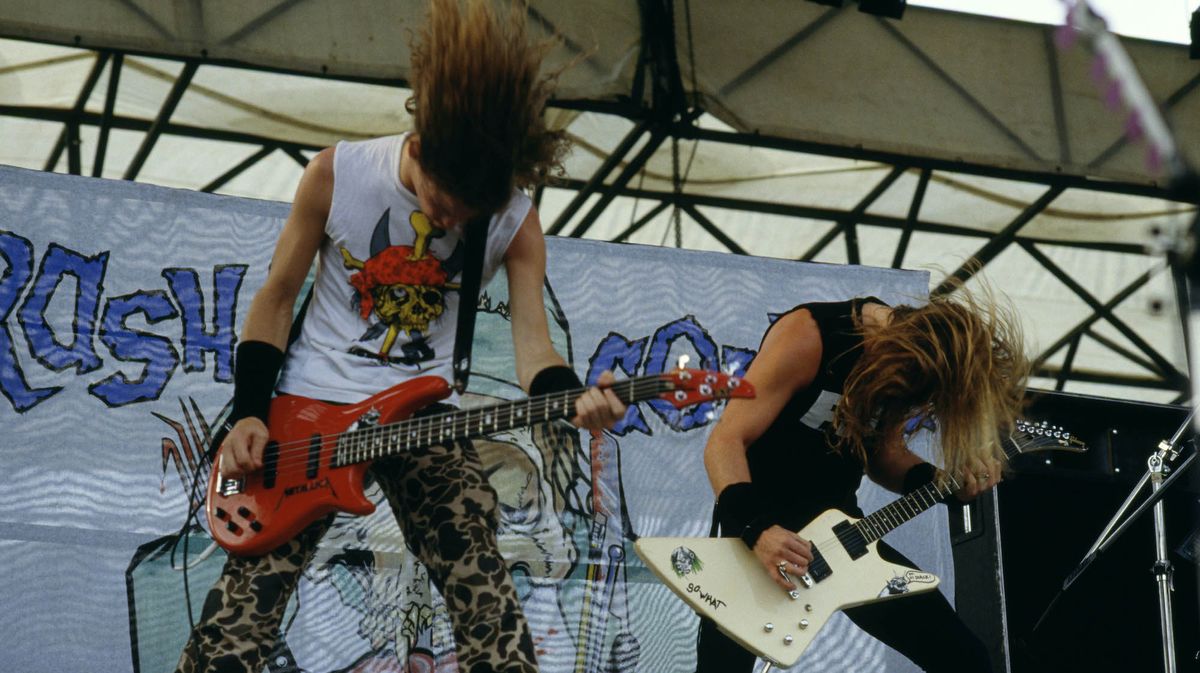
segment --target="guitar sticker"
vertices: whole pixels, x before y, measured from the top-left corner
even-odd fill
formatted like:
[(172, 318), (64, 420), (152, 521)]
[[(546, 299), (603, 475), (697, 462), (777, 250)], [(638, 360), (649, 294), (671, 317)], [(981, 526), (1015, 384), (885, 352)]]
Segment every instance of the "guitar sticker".
[(910, 584), (929, 584), (937, 581), (935, 575), (925, 572), (914, 570), (910, 570), (903, 575), (894, 577), (887, 581), (884, 587), (877, 596), (880, 598), (905, 594), (910, 591)]
[(678, 577), (682, 578), (694, 572), (698, 572), (703, 569), (703, 564), (698, 557), (693, 551), (686, 547), (681, 546), (675, 549), (671, 555), (671, 563), (675, 573)]

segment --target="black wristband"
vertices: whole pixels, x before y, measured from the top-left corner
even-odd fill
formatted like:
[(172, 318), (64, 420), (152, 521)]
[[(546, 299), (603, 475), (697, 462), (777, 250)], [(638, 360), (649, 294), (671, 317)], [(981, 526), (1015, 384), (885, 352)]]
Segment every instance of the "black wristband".
[(239, 343), (236, 350), (234, 376), (234, 397), (229, 422), (234, 423), (244, 418), (254, 417), (267, 422), (271, 396), (283, 364), (284, 353), (274, 345), (260, 341), (244, 341)]
[[(921, 462), (909, 469), (905, 475), (902, 488), (903, 493), (906, 495), (926, 485), (934, 482), (937, 477), (938, 470), (933, 464), (926, 462)], [(948, 502), (954, 498), (952, 494), (940, 498), (941, 502)]]
[(529, 392), (530, 396), (534, 396), (583, 388), (583, 384), (575, 373), (570, 367), (563, 365), (552, 365), (541, 370), (532, 379)]
[(766, 515), (768, 508), (751, 482), (738, 482), (725, 487), (716, 499), (715, 514), (723, 535), (727, 537), (740, 537), (751, 549), (763, 531), (770, 527), (773, 523)]
[(770, 518), (766, 516), (758, 516), (746, 525), (739, 536), (751, 551), (764, 531), (774, 525), (774, 521)]

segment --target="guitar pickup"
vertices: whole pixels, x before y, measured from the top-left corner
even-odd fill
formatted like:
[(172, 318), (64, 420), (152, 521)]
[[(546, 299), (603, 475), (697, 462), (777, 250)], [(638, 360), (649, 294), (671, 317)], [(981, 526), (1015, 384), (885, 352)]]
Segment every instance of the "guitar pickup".
[(813, 555), (813, 559), (809, 566), (809, 573), (805, 576), (814, 582), (819, 582), (832, 575), (832, 570), (816, 546), (812, 545), (811, 550)]
[(243, 487), (243, 479), (222, 479), (219, 487), (217, 490), (219, 495), (226, 496), (236, 495), (242, 491)]

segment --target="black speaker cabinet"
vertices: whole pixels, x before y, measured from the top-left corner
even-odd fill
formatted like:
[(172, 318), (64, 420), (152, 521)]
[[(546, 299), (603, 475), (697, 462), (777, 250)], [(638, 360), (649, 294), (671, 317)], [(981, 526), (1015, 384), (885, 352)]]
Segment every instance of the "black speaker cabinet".
[[(960, 615), (991, 648), (995, 670), (1016, 673), (1116, 672), (1137, 673), (1163, 670), (1163, 644), (1157, 583), (1153, 571), (1156, 556), (1152, 510), (1146, 512), (1063, 591), (1059, 591), (1146, 471), (1148, 457), (1188, 419), (1187, 408), (1036, 391), (1025, 418), (1064, 428), (1089, 446), (1085, 454), (1054, 452), (1024, 455), (1013, 461), (1013, 473), (994, 491), (962, 511), (950, 509), (956, 576), (956, 602)], [(1191, 466), (1164, 494), (1165, 529), (1174, 583), (1172, 601), (1177, 671), (1200, 671), (1200, 612), (1194, 551), (1200, 467)], [(1170, 466), (1178, 469), (1192, 452), (1189, 427), (1181, 454)], [(1151, 491), (1148, 483), (1129, 512)]]

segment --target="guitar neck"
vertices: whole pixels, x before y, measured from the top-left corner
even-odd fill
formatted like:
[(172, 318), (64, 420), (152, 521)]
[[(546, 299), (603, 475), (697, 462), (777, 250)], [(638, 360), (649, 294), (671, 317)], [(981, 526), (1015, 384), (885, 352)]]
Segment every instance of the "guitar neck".
[[(951, 475), (946, 475), (943, 479), (934, 481), (919, 488), (864, 517), (854, 524), (854, 527), (867, 543), (880, 539), (889, 532), (952, 495), (961, 488), (961, 484)], [(1020, 453), (1020, 449), (1011, 438), (1005, 438), (1003, 448), (1007, 458), (1011, 459)]]
[[(589, 389), (581, 388), (536, 396), (521, 400), (410, 418), (396, 423), (367, 427), (346, 432), (339, 436), (335, 459), (338, 465), (346, 465), (374, 460), (427, 446), (491, 434), (529, 425), (571, 418), (575, 415), (575, 401)], [(655, 397), (675, 388), (671, 380), (658, 374), (624, 380), (613, 384), (610, 388), (622, 401), (628, 404)]]

